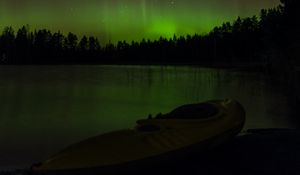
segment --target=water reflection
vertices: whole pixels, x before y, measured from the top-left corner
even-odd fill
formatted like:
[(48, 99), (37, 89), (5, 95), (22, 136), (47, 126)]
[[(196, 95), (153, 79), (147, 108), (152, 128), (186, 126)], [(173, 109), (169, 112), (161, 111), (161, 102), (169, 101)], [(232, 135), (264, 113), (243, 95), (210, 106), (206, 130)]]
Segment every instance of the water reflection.
[(287, 94), (284, 87), (271, 81), (269, 76), (260, 73), (248, 72), (229, 71), (191, 67), (129, 66), (11, 66), (1, 66), (0, 71), (0, 138), (1, 142), (0, 149), (0, 167), (28, 165), (35, 161), (41, 160), (65, 146), (91, 136), (117, 129), (132, 127), (137, 119), (144, 118), (150, 113), (167, 112), (180, 105), (187, 103), (194, 103), (211, 99), (233, 98), (239, 101), (245, 106), (247, 113), (247, 119), (246, 128), (275, 127), (295, 127), (293, 120), (289, 117), (291, 112)]

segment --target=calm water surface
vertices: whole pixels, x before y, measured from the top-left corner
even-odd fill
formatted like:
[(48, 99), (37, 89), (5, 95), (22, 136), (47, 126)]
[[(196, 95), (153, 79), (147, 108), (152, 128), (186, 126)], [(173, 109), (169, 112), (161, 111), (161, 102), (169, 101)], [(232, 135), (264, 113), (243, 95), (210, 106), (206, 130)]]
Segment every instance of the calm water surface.
[(230, 70), (221, 70), (187, 67), (133, 66), (0, 66), (0, 169), (15, 167), (23, 167), (44, 159), (64, 147), (80, 140), (106, 132), (118, 129), (133, 127), (137, 119), (145, 118), (150, 113), (155, 114), (160, 112), (165, 113), (180, 105), (188, 103), (195, 103), (211, 99), (233, 98), (241, 102), (245, 107), (247, 114), (246, 128), (277, 127), (295, 127), (293, 120), (289, 117), (291, 113), (285, 88), (276, 83), (272, 83), (267, 75), (253, 72), (241, 72)]

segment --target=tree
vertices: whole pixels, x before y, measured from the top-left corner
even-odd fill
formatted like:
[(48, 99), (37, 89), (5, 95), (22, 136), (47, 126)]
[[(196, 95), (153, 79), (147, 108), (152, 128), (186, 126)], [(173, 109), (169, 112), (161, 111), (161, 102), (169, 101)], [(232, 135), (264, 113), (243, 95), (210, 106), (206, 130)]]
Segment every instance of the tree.
[(77, 45), (78, 39), (76, 35), (70, 32), (69, 32), (66, 38), (65, 39), (65, 48), (70, 51), (75, 51), (77, 47)]
[(85, 36), (83, 36), (79, 43), (79, 49), (81, 52), (85, 52), (88, 51), (89, 46), (88, 43), (88, 38)]
[(52, 37), (52, 35), (50, 31), (45, 29), (40, 30), (36, 31), (35, 30), (34, 37), (34, 45), (36, 49), (38, 49), (39, 52), (43, 52), (47, 50), (48, 49), (50, 45), (50, 41)]
[(28, 26), (24, 26), (18, 30), (16, 37), (16, 42), (17, 48), (22, 48), (27, 47), (29, 43), (28, 44), (29, 40), (28, 37), (29, 32), (29, 28)]
[(58, 52), (63, 50), (65, 37), (64, 36), (62, 33), (58, 32), (57, 32), (53, 34), (51, 38), (50, 43), (54, 52)]
[(242, 20), (239, 16), (237, 19), (237, 20), (234, 21), (232, 28), (232, 32), (235, 33), (239, 33), (241, 30), (242, 24)]
[(0, 56), (1, 59), (0, 60), (2, 62), (9, 63), (13, 63), (15, 62), (14, 57), (15, 52), (14, 54), (15, 42), (15, 36), (14, 31), (12, 27), (5, 27), (2, 33), (0, 44), (1, 52), (2, 52)]
[(283, 23), (282, 25), (284, 26), (283, 35), (284, 37), (282, 42), (284, 43), (284, 47), (286, 55), (292, 65), (298, 64), (296, 65), (300, 66), (300, 61), (299, 57), (300, 53), (300, 13), (299, 9), (300, 7), (300, 1), (298, 0), (280, 0), (283, 4)]
[(89, 50), (93, 52), (101, 50), (100, 49), (100, 44), (97, 38), (93, 37), (89, 37), (89, 45), (88, 43), (89, 47)]
[(15, 41), (16, 45), (17, 54), (16, 59), (20, 60), (18, 61), (16, 62), (24, 63), (28, 63), (28, 59), (31, 46), (31, 42), (29, 38), (29, 26), (24, 26), (18, 30)]

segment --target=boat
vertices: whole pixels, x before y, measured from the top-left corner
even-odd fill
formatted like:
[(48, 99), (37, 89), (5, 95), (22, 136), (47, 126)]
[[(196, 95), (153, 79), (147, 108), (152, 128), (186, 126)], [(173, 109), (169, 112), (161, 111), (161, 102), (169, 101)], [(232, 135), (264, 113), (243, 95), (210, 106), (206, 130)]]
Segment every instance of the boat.
[(214, 148), (223, 144), (227, 141), (231, 139), (241, 131), (245, 122), (245, 111), (241, 104), (234, 100), (228, 99), (223, 100), (215, 100), (194, 104), (183, 105), (166, 114), (159, 114), (155, 117), (149, 117), (144, 119), (138, 120), (136, 126), (130, 129), (126, 129), (107, 133), (88, 139), (70, 146), (51, 157), (45, 161), (33, 166), (31, 170), (35, 173), (50, 174), (84, 174), (88, 172), (111, 172), (111, 170), (118, 170), (133, 167), (133, 169), (142, 165), (148, 165), (154, 162), (159, 162), (159, 160), (173, 160), (172, 156), (177, 157), (181, 157), (187, 154), (195, 151), (199, 152)]

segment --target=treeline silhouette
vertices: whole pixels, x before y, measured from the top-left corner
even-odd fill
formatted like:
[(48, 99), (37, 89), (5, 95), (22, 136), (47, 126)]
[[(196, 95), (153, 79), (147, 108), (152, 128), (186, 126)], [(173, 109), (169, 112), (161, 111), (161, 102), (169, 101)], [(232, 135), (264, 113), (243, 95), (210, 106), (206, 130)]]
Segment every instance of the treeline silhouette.
[(15, 33), (13, 27), (5, 27), (0, 38), (0, 64), (203, 64), (226, 63), (257, 63), (281, 65), (283, 63), (299, 63), (296, 57), (300, 55), (299, 38), (300, 34), (299, 25), (299, 1), (295, 0), (281, 0), (282, 4), (275, 8), (261, 10), (260, 15), (251, 17), (243, 18), (238, 17), (233, 23), (225, 22), (221, 26), (215, 27), (212, 31), (205, 35), (197, 35), (175, 36), (171, 38), (160, 37), (159, 39), (153, 41), (144, 39), (139, 42), (133, 41), (129, 43), (126, 41), (120, 41), (116, 44), (111, 43), (104, 45), (100, 45), (98, 38), (92, 36), (79, 38), (73, 33), (69, 33), (65, 36), (60, 32), (53, 33), (46, 29), (30, 31), (28, 26), (24, 26)]

